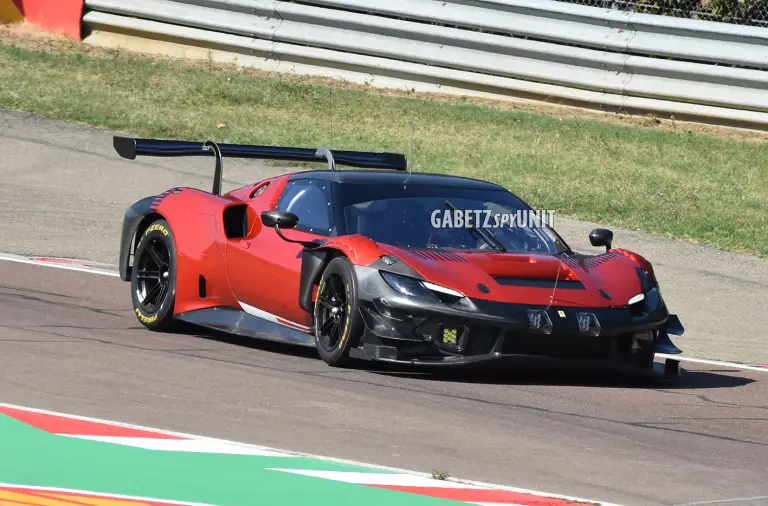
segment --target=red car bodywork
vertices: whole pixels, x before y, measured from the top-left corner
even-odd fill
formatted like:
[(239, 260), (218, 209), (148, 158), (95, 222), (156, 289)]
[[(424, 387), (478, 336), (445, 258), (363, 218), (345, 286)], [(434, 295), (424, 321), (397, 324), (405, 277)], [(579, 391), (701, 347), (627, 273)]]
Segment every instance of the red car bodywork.
[[(291, 159), (327, 156), (330, 171), (291, 173), (273, 177), (221, 194), (221, 151), (217, 151), (217, 173), (213, 193), (191, 188), (175, 188), (135, 203), (125, 213), (120, 255), (120, 277), (132, 281), (131, 257), (144, 233), (157, 220), (166, 220), (175, 246), (173, 316), (192, 324), (314, 347), (316, 340), (314, 302), (321, 273), (336, 255), (346, 257), (360, 285), (359, 312), (365, 327), (357, 355), (377, 360), (401, 361), (443, 363), (483, 360), (496, 357), (537, 355), (547, 347), (582, 356), (581, 343), (601, 356), (626, 355), (639, 347), (669, 353), (681, 353), (668, 338), (667, 332), (679, 335), (684, 331), (676, 315), (669, 314), (661, 296), (652, 265), (636, 252), (610, 248), (611, 231), (595, 229), (592, 245), (606, 245), (606, 253), (591, 256), (575, 253), (563, 242), (543, 253), (507, 249), (497, 243), (495, 250), (476, 247), (432, 247), (432, 228), (425, 248), (390, 243), (422, 244), (420, 240), (382, 239), (369, 230), (366, 234), (348, 233), (346, 221), (332, 234), (333, 225), (324, 236), (292, 228), (279, 231), (274, 216), (299, 218), (277, 207), (285, 190), (299, 180), (325, 181), (337, 185), (327, 196), (332, 215), (344, 214), (360, 191), (371, 190), (362, 202), (370, 205), (387, 199), (376, 184), (389, 185), (390, 198), (398, 199), (408, 173), (335, 173), (334, 155), (354, 166), (404, 170), (395, 154), (321, 151), (296, 154), (300, 149), (225, 145), (226, 152), (254, 158), (277, 154)], [(435, 197), (456, 211), (452, 198), (465, 190), (511, 194), (499, 186), (477, 180), (434, 175), (418, 175), (411, 184), (424, 188), (415, 193), (417, 199)], [(115, 138), (115, 147), (123, 157), (133, 159), (138, 152), (152, 156), (199, 156), (216, 144)], [(425, 297), (410, 292), (402, 280), (414, 283), (433, 295)], [(375, 222), (373, 226), (388, 228), (389, 221)], [(457, 334), (463, 344), (454, 346)], [(491, 247), (495, 238), (484, 240)]]
[[(274, 316), (279, 323), (309, 332), (312, 326), (312, 316), (298, 305), (302, 245), (283, 241), (272, 228), (264, 227), (259, 218), (262, 212), (276, 208), (278, 199), (291, 174), (286, 174), (240, 188), (220, 197), (193, 188), (181, 188), (164, 193), (153, 210), (169, 222), (178, 245), (177, 284), (175, 314), (224, 305), (240, 308), (240, 301)], [(581, 280), (587, 290), (558, 290), (553, 301), (551, 288), (496, 287), (490, 295), (477, 289), (478, 282), (492, 286), (494, 277), (517, 277), (554, 280), (558, 274), (559, 258), (544, 254), (502, 253), (478, 251), (450, 253), (463, 260), (451, 264), (451, 269), (446, 271), (444, 261), (429, 258), (430, 251), (420, 255), (411, 250), (379, 243), (359, 235), (330, 238), (322, 247), (341, 251), (354, 265), (369, 265), (385, 254), (395, 254), (430, 282), (459, 291), (470, 297), (510, 303), (572, 306), (607, 307), (622, 305), (642, 289), (633, 267), (651, 270), (651, 265), (640, 255), (620, 249), (613, 249), (597, 257), (585, 259), (566, 259), (559, 272), (560, 280)], [(248, 204), (248, 232), (243, 238), (227, 239), (224, 235), (223, 211), (230, 205)], [(308, 241), (325, 237), (291, 229), (286, 235), (291, 238)], [(198, 294), (200, 274), (206, 278), (207, 296), (202, 300)], [(598, 288), (608, 286), (613, 300), (607, 300), (599, 293)]]

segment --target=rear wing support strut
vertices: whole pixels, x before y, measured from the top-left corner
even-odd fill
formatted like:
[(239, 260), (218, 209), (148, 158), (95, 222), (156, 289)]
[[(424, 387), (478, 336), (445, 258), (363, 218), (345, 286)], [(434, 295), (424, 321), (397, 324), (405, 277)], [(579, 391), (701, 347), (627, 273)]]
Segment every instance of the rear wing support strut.
[(213, 141), (206, 141), (202, 148), (205, 150), (214, 152), (216, 159), (213, 185), (212, 192), (214, 195), (221, 196), (221, 191), (223, 175), (223, 159), (221, 151), (218, 145)]

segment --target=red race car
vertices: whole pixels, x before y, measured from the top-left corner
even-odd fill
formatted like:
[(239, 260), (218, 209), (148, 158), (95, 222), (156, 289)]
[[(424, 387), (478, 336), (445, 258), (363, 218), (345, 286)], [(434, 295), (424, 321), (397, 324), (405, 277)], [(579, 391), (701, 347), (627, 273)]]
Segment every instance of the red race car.
[[(464, 364), (512, 357), (619, 366), (624, 369), (679, 374), (678, 360), (655, 364), (655, 353), (681, 353), (668, 336), (684, 333), (679, 318), (667, 310), (651, 263), (636, 253), (611, 247), (612, 232), (598, 228), (590, 234), (591, 244), (607, 248), (602, 255), (577, 254), (530, 206), (498, 184), (468, 178), (409, 172), (405, 155), (396, 154), (144, 139), (115, 136), (113, 145), (120, 156), (213, 156), (216, 163), (212, 192), (180, 187), (138, 201), (127, 210), (123, 223), (119, 262), (120, 277), (131, 284), (132, 305), (140, 322), (149, 329), (164, 330), (181, 321), (229, 333), (314, 347), (325, 362), (341, 367), (356, 359), (432, 365)], [(259, 181), (222, 195), (221, 188), (223, 156), (328, 163), (324, 170), (300, 171)], [(337, 164), (358, 168), (354, 170), (337, 170)]]

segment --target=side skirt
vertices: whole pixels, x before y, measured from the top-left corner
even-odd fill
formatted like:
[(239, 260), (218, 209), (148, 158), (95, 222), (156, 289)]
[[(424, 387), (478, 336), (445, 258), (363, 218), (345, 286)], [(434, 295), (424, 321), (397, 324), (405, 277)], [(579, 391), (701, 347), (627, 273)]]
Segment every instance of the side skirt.
[(273, 322), (231, 307), (213, 307), (177, 314), (175, 318), (184, 322), (236, 335), (292, 344), (309, 347), (315, 347), (314, 335), (302, 331), (288, 326)]

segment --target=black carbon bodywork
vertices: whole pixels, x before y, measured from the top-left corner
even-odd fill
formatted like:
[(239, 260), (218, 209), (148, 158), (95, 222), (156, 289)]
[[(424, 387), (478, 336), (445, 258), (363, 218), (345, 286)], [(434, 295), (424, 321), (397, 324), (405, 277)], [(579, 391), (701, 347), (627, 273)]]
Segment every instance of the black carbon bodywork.
[(314, 335), (257, 317), (235, 308), (220, 306), (190, 311), (179, 314), (175, 318), (190, 324), (245, 337), (262, 339), (307, 347), (315, 347)]
[[(369, 265), (368, 268), (378, 271), (383, 271), (410, 277), (422, 280), (425, 279), (416, 271), (406, 263), (399, 260), (391, 264), (385, 263), (382, 257), (375, 262)], [(389, 286), (385, 282), (385, 286)]]
[(120, 246), (119, 261), (119, 272), (120, 278), (124, 281), (129, 281), (131, 277), (130, 256), (133, 252), (135, 234), (138, 227), (147, 217), (153, 213), (156, 208), (158, 201), (161, 197), (157, 196), (150, 196), (138, 201), (129, 207), (126, 211), (123, 219)]
[[(302, 258), (299, 293), (299, 306), (307, 312), (312, 313), (314, 308), (314, 304), (312, 299), (314, 287), (318, 284), (324, 270), (332, 259), (336, 250), (325, 248), (321, 246), (313, 248), (304, 248), (302, 251)], [(398, 262), (391, 265), (386, 264), (381, 258), (369, 266), (372, 268), (419, 279), (423, 279), (417, 272), (404, 262)]]
[[(653, 352), (681, 353), (669, 340), (669, 333), (680, 335), (684, 331), (678, 317), (670, 315), (663, 299), (657, 307), (644, 313), (633, 311), (629, 306), (616, 308), (550, 307), (505, 303), (464, 297), (450, 302), (438, 302), (404, 295), (392, 288), (381, 276), (379, 262), (368, 267), (356, 266), (359, 287), (360, 311), (365, 324), (365, 330), (359, 348), (352, 353), (356, 358), (414, 364), (446, 365), (466, 364), (495, 359), (533, 357), (586, 362), (595, 361), (638, 369), (647, 369), (652, 366), (644, 357), (653, 356)], [(547, 334), (531, 330), (527, 309), (545, 309), (552, 323), (552, 331)], [(580, 330), (576, 316), (578, 312), (594, 313), (601, 326), (598, 338)], [(457, 342), (447, 345), (440, 341), (446, 328)], [(398, 262), (385, 270), (391, 270)], [(642, 357), (638, 350), (644, 350)]]
[(313, 293), (313, 288), (319, 281), (323, 271), (328, 264), (330, 253), (328, 250), (313, 250), (304, 248), (302, 252), (302, 257), (299, 292), (299, 306), (309, 313), (313, 313), (313, 303), (312, 299)]

